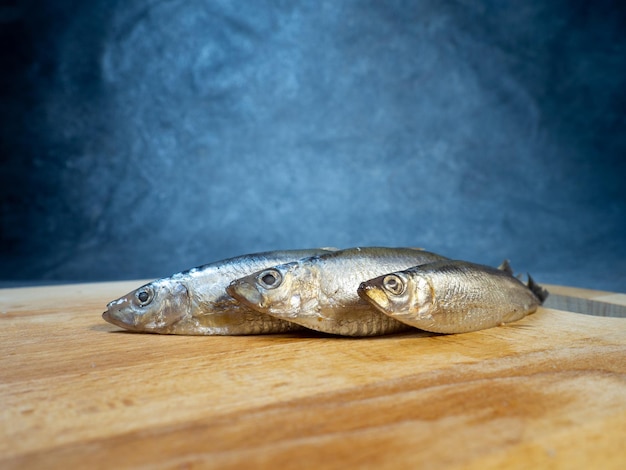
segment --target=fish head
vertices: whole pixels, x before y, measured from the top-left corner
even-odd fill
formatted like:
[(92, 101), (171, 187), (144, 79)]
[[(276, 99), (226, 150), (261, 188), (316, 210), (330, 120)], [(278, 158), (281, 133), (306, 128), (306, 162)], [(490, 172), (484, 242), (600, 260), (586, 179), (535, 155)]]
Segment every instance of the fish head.
[(272, 267), (233, 281), (227, 289), (228, 294), (256, 311), (269, 314), (279, 318), (289, 319), (314, 308), (319, 298), (315, 291), (316, 283), (311, 281), (314, 274), (309, 266), (299, 262), (294, 262)]
[(103, 314), (103, 319), (110, 323), (132, 331), (159, 333), (183, 318), (190, 310), (189, 292), (183, 283), (172, 279), (163, 279), (147, 284), (108, 304), (107, 309)]
[(358, 289), (359, 296), (387, 315), (399, 319), (408, 316), (413, 317), (417, 316), (424, 317), (430, 316), (430, 308), (434, 299), (432, 286), (427, 277), (418, 274), (406, 272), (394, 272), (361, 283)]

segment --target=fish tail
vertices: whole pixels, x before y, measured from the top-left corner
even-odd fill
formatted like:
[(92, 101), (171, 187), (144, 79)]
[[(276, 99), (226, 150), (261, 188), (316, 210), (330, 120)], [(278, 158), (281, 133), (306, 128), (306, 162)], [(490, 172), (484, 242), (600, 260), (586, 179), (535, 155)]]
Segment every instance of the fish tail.
[(508, 259), (506, 259), (496, 268), (512, 276), (514, 275), (513, 269), (512, 268)]
[(530, 290), (535, 294), (542, 304), (546, 300), (549, 295), (549, 292), (534, 281), (530, 275), (531, 274), (527, 274), (528, 278), (528, 282), (527, 285)]

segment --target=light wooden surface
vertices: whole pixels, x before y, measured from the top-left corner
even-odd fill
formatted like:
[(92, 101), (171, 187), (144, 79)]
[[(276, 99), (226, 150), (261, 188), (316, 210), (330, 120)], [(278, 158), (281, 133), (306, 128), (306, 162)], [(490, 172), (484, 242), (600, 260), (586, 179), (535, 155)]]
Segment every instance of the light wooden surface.
[[(249, 337), (182, 337), (125, 333), (100, 319), (105, 303), (138, 286), (140, 282), (127, 282), (0, 290), (0, 468), (260, 468), (604, 468), (626, 469), (626, 319), (578, 314), (546, 308), (516, 324), (463, 335), (432, 335), (416, 332), (377, 338), (352, 339), (323, 336), (314, 333)], [(623, 295), (549, 286), (558, 295), (594, 300), (608, 296), (611, 304), (624, 309)]]

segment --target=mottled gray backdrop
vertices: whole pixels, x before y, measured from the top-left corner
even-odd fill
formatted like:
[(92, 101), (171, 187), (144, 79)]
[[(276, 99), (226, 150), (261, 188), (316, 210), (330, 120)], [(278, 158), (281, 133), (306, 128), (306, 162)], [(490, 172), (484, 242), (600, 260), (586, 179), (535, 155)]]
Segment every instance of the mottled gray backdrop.
[(14, 1), (0, 5), (1, 96), (0, 281), (81, 281), (160, 277), (203, 263), (248, 252), (284, 248), (357, 245), (422, 246), (449, 256), (491, 264), (510, 258), (515, 270), (533, 272), (539, 281), (626, 291), (626, 9), (618, 1), (324, 1), (96, 0)]

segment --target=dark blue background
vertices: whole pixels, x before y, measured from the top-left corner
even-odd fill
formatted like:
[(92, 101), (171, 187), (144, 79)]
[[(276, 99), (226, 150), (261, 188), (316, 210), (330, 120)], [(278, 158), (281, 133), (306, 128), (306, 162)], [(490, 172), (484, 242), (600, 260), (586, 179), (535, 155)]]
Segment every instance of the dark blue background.
[(217, 259), (260, 250), (320, 246), (348, 247), (357, 245), (420, 246), (454, 257), (495, 265), (509, 257), (515, 270), (528, 271), (544, 282), (626, 291), (626, 12), (619, 1), (531, 1), (522, 2), (434, 1), (90, 1), (5, 1), (0, 8), (2, 67), (1, 145), (0, 280), (101, 280), (157, 277)]

